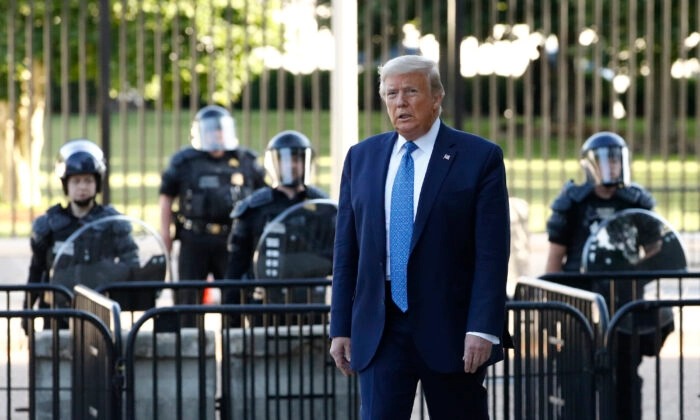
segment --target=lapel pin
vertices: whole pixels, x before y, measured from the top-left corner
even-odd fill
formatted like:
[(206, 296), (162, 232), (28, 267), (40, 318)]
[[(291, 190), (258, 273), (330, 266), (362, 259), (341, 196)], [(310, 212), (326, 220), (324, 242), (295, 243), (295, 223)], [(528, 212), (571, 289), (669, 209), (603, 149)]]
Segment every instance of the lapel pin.
[(446, 160), (450, 160), (451, 156), (448, 154), (444, 154), (443, 159)]

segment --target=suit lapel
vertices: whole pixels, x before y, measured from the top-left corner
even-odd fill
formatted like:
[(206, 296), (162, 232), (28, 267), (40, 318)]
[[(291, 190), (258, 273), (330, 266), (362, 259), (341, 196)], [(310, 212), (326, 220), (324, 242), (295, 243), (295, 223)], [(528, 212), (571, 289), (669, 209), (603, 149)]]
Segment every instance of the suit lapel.
[(385, 187), (389, 163), (395, 142), (398, 136), (396, 132), (389, 132), (379, 143), (379, 150), (372, 150), (372, 153), (378, 153), (368, 158), (378, 163), (372, 167), (377, 169), (367, 176), (370, 196), (368, 202), (373, 204), (375, 207), (372, 212), (378, 216), (369, 218), (372, 224), (372, 231), (376, 233), (377, 241), (374, 241), (377, 247), (378, 255), (386, 255), (386, 239), (387, 235), (386, 226), (385, 201)]
[(421, 190), (411, 243), (411, 252), (421, 235), (426, 225), (428, 217), (437, 195), (444, 180), (457, 156), (457, 152), (453, 138), (448, 133), (445, 125), (441, 124), (429, 162), (425, 178)]

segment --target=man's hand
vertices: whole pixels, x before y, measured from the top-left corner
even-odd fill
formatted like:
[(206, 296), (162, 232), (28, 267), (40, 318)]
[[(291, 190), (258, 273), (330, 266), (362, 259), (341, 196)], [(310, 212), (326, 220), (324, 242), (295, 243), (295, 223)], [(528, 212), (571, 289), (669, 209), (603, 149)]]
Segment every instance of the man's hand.
[(493, 344), (489, 341), (483, 338), (470, 334), (466, 334), (465, 339), (464, 354), (463, 358), (464, 364), (464, 371), (467, 373), (475, 373), (479, 367), (485, 363), (490, 357)]
[(337, 367), (343, 374), (345, 376), (349, 376), (354, 374), (350, 367), (351, 353), (351, 341), (349, 337), (336, 337), (332, 339), (330, 350), (330, 354), (334, 360)]

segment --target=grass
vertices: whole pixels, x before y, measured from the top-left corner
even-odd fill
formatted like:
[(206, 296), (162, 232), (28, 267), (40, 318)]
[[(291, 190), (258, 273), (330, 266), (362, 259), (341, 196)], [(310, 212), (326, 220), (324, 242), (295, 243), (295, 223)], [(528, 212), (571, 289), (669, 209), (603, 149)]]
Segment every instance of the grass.
[[(158, 191), (160, 175), (174, 152), (188, 143), (190, 112), (182, 111), (179, 118), (171, 112), (162, 113), (129, 111), (126, 115), (116, 112), (111, 121), (111, 154), (109, 158), (111, 201), (120, 211), (143, 220), (155, 227), (159, 224)], [(545, 160), (538, 157), (542, 142), (533, 141), (531, 158), (525, 158), (524, 139), (499, 141), (497, 136), (492, 136), (504, 147), (510, 195), (527, 200), (529, 207), (529, 227), (531, 232), (544, 232), (550, 204), (567, 179), (581, 180), (581, 172), (575, 158)], [(700, 169), (695, 157), (690, 160), (651, 158), (647, 160), (636, 159), (633, 166), (633, 179), (651, 190), (658, 202), (657, 211), (679, 231), (700, 231)], [(93, 139), (99, 138), (96, 118), (86, 118), (53, 116), (43, 151), (39, 184), (42, 196), (32, 207), (18, 203), (13, 206), (6, 200), (0, 200), (0, 237), (29, 235), (31, 220), (43, 212), (49, 206), (64, 199), (60, 184), (53, 174), (56, 153), (65, 138), (85, 137)], [(330, 132), (330, 114), (326, 111), (314, 113), (273, 112), (234, 112), (241, 144), (262, 154), (268, 139), (282, 129), (291, 128), (304, 132), (311, 138), (317, 153), (316, 184), (328, 191), (331, 185)], [(359, 137), (389, 129), (388, 121), (383, 112), (360, 115), (360, 124), (370, 126), (361, 130)], [(489, 121), (484, 119), (467, 127), (467, 131), (489, 133)], [(576, 145), (565, 145), (566, 149), (577, 150)]]

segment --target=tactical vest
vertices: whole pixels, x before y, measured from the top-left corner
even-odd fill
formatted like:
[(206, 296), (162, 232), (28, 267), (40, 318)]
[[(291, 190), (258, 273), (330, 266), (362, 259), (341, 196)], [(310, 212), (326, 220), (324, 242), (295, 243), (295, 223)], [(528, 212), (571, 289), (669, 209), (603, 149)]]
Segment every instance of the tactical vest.
[(193, 159), (188, 166), (189, 176), (184, 180), (179, 197), (179, 214), (191, 220), (221, 223), (228, 223), (230, 214), (236, 202), (249, 195), (252, 191), (252, 187), (248, 172), (250, 168), (243, 167), (237, 157), (230, 154), (220, 159), (214, 159), (206, 155)]
[(58, 205), (50, 208), (45, 215), (48, 229), (46, 233), (50, 245), (46, 248), (47, 258), (46, 260), (49, 265), (46, 269), (50, 269), (58, 252), (60, 252), (71, 259), (73, 264), (78, 264), (92, 261), (95, 258), (105, 252), (106, 244), (95, 249), (84, 249), (74, 243), (65, 244), (69, 237), (81, 227), (96, 220), (109, 216), (118, 214), (112, 207), (97, 205), (82, 219), (78, 219), (70, 215), (68, 210)]

